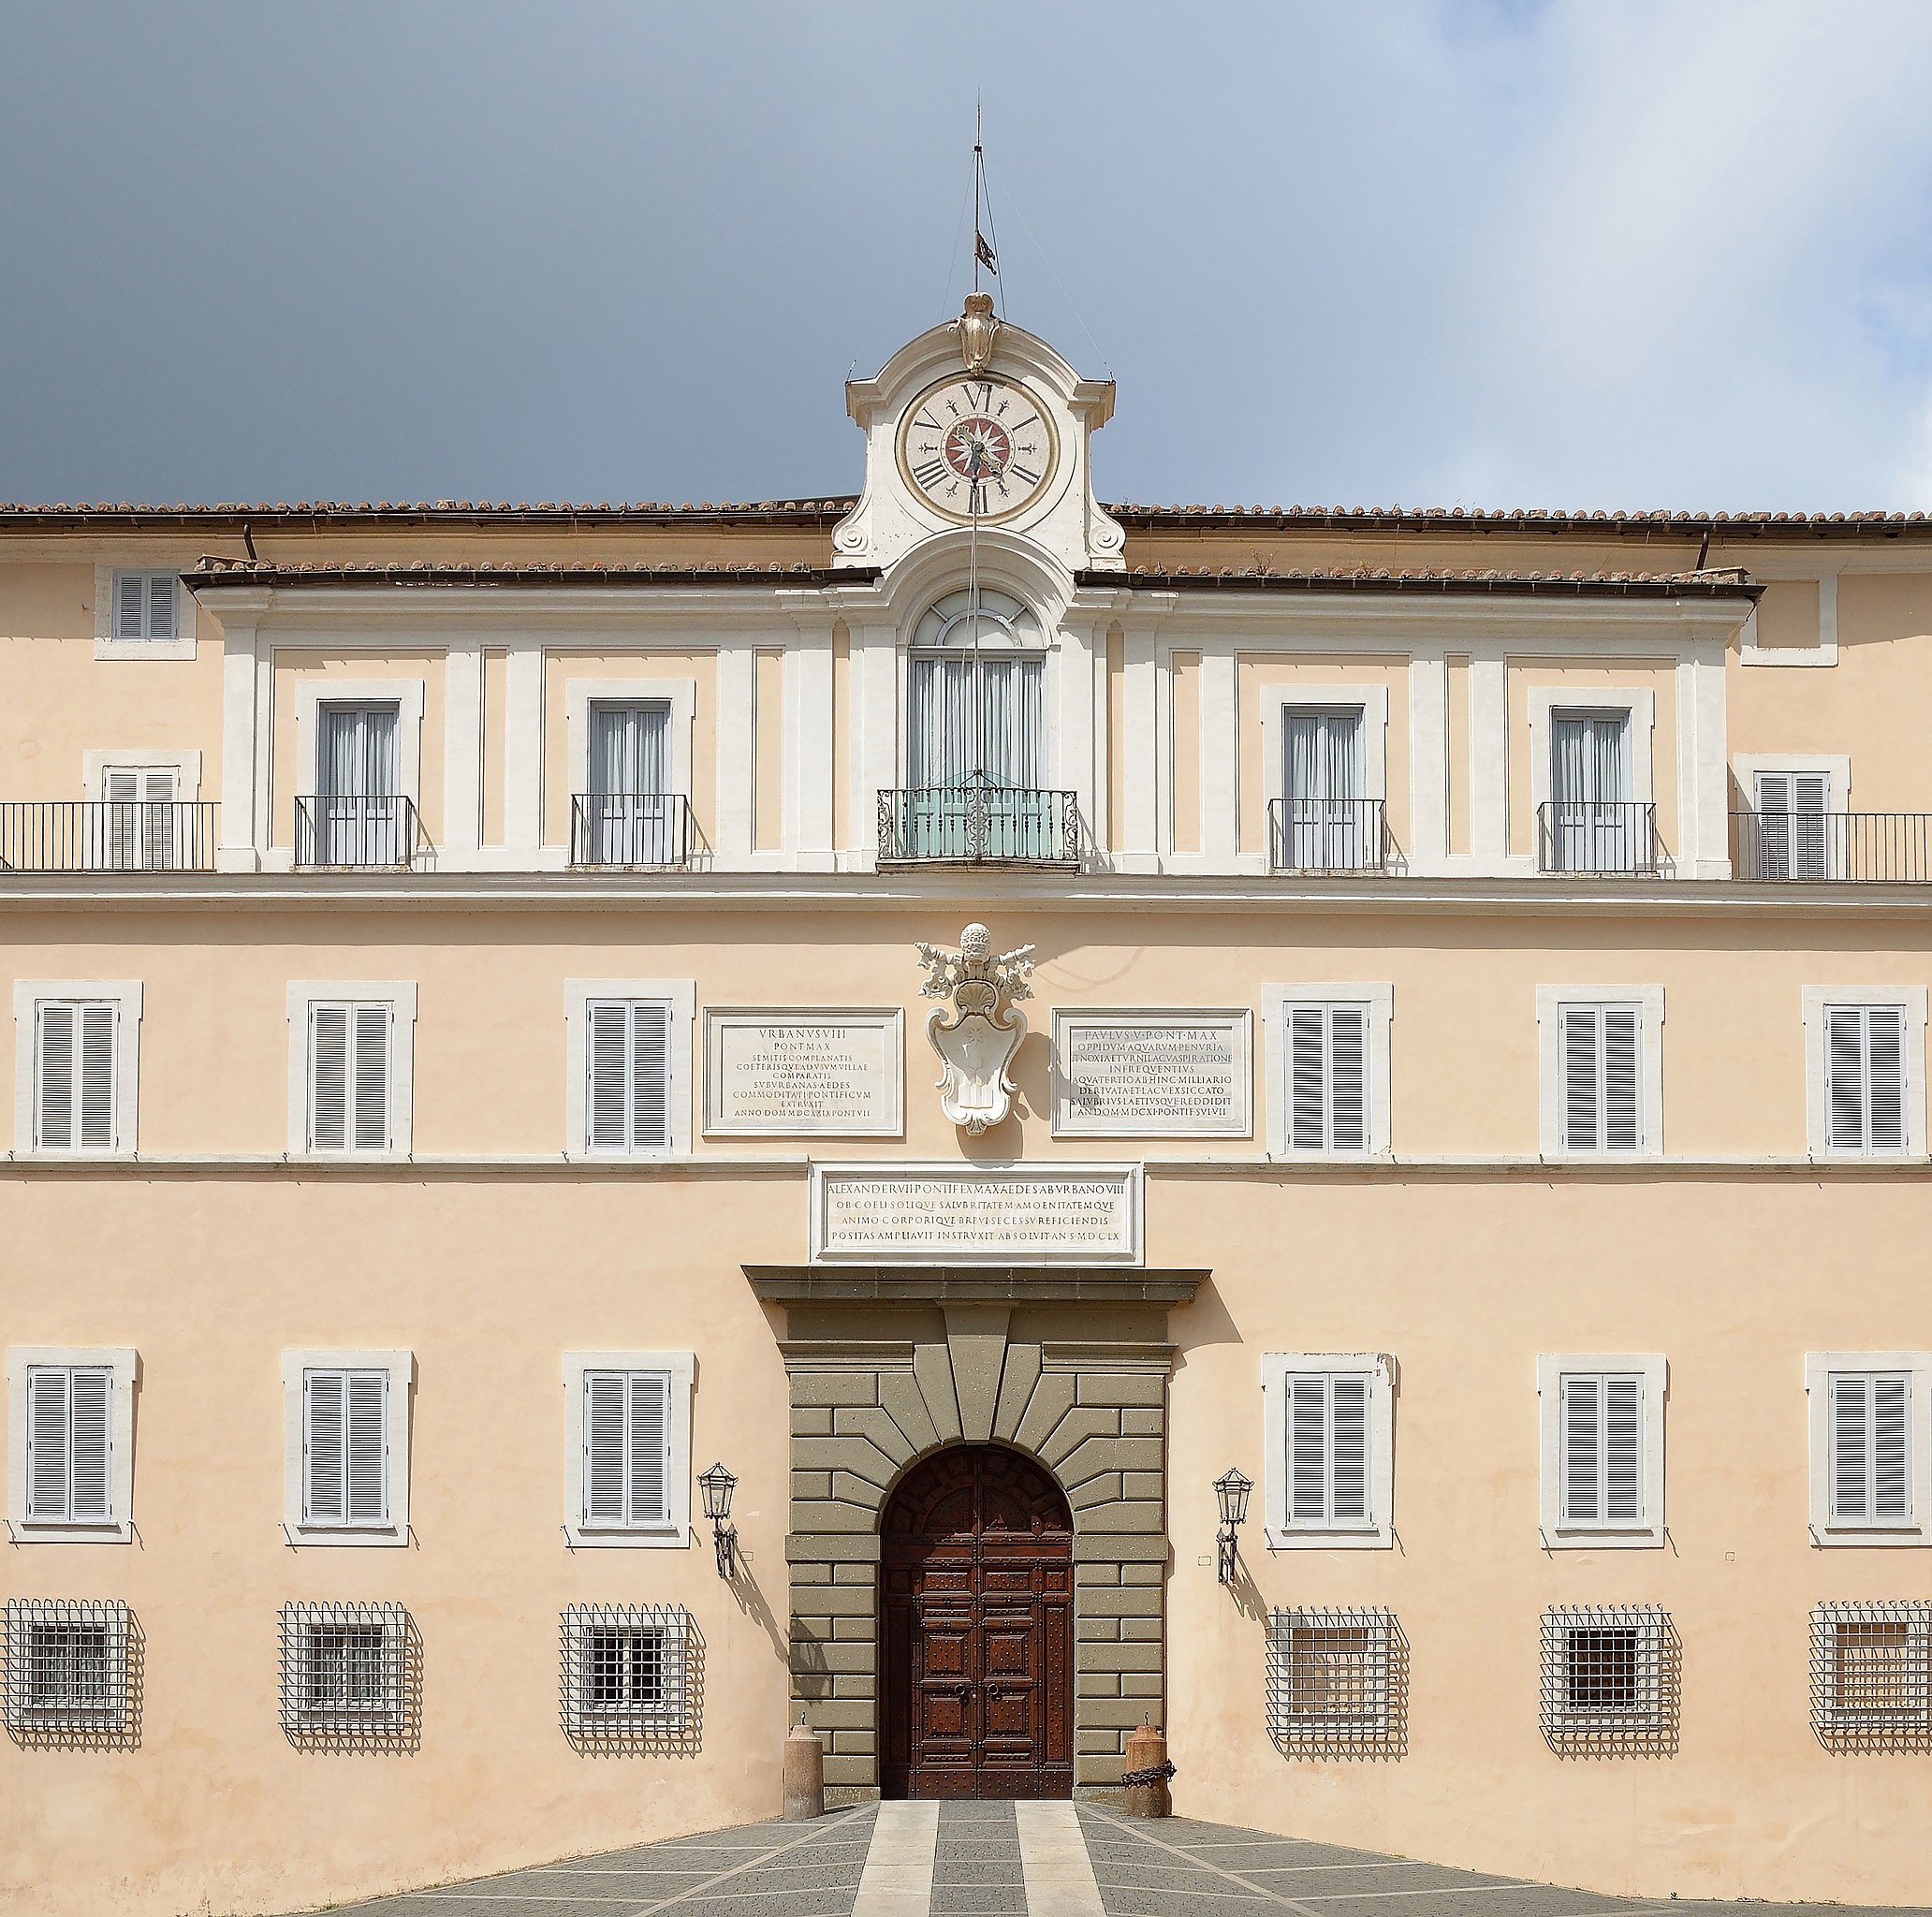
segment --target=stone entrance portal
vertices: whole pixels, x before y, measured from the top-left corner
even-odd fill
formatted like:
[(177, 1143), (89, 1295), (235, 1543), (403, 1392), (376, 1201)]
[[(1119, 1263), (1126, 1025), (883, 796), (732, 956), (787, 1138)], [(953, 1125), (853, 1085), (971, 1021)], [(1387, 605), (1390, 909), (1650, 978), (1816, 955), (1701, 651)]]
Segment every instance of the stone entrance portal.
[(961, 1444), (942, 1449), (913, 1468), (890, 1496), (882, 1525), (881, 1785), (886, 1798), (1068, 1798), (1073, 1789), (1073, 1520), (1063, 1494), (1044, 1469), (1003, 1446)]
[(887, 1781), (882, 1767), (882, 1525), (889, 1500), (917, 1465), (954, 1447), (998, 1445), (1029, 1458), (1051, 1479), (1072, 1517), (1072, 1790), (1114, 1785), (1124, 1765), (1124, 1737), (1146, 1715), (1164, 1721), (1166, 1540), (1165, 1403), (1174, 1348), (1167, 1339), (1168, 1308), (1193, 1301), (1206, 1270), (807, 1266), (745, 1267), (757, 1296), (786, 1310), (783, 1350), (790, 1383), (792, 1489), (788, 1554), (792, 1697), (826, 1739), (827, 1796), (835, 1803), (877, 1795)]

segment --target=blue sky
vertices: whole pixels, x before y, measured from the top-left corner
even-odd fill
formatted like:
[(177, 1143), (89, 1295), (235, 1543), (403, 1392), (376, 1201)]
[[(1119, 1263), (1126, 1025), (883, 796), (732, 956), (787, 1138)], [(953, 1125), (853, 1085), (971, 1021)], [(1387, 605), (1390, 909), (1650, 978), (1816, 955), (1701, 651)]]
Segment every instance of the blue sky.
[(1134, 501), (1932, 509), (1932, 6), (1395, 0), (1370, 5), (628, 5), (48, 6), (0, 0), (0, 495), (10, 499), (754, 498), (853, 490), (860, 468), (841, 384), (959, 306), (973, 92), (982, 92), (1006, 311), (1120, 390), (1095, 460), (1104, 494)]

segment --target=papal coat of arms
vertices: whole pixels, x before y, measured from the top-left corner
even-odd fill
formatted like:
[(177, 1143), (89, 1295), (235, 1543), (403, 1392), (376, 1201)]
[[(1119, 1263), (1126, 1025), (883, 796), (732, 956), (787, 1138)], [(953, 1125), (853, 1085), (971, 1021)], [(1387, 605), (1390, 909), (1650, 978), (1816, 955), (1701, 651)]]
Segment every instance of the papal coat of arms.
[(916, 947), (928, 975), (921, 995), (952, 1001), (950, 1006), (935, 1006), (927, 1017), (927, 1035), (942, 1063), (941, 1102), (946, 1118), (973, 1136), (1002, 1122), (1009, 1114), (1016, 1089), (1008, 1070), (1027, 1032), (1027, 1020), (1011, 1002), (1031, 996), (1032, 944), (994, 957), (988, 928), (975, 923), (963, 929), (960, 952), (952, 953), (922, 942)]

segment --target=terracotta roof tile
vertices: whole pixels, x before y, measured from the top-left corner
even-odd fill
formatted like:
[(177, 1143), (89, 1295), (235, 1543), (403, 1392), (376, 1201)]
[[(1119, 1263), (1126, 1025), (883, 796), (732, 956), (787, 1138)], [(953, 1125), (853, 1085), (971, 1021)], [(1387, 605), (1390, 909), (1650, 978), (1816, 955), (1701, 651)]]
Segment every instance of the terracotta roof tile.
[(801, 563), (727, 564), (711, 562), (697, 565), (512, 563), (441, 563), (420, 561), (403, 563), (295, 563), (206, 555), (181, 576), (192, 586), (257, 584), (277, 586), (375, 585), (589, 585), (739, 583), (806, 588), (835, 583), (860, 583), (879, 577), (876, 566), (832, 569)]
[(1740, 567), (1715, 568), (1693, 572), (1559, 571), (1482, 569), (1411, 569), (1374, 567), (1295, 569), (1186, 567), (1136, 567), (1126, 573), (1084, 572), (1076, 576), (1081, 587), (1125, 587), (1130, 590), (1223, 590), (1280, 593), (1432, 593), (1449, 595), (1491, 593), (1570, 596), (1673, 597), (1756, 596), (1762, 589)]

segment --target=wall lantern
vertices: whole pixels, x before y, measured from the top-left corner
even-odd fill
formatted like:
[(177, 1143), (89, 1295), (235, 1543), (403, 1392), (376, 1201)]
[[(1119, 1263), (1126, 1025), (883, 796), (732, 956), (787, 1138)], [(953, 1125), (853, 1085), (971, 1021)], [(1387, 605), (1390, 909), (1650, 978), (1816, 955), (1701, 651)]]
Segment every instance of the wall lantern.
[(728, 1580), (735, 1574), (737, 1529), (728, 1522), (737, 1478), (719, 1461), (698, 1477), (705, 1515), (713, 1525), (717, 1568), (720, 1577)]
[(1234, 1582), (1237, 1558), (1237, 1530), (1246, 1518), (1249, 1498), (1253, 1484), (1237, 1468), (1233, 1468), (1215, 1483), (1221, 1523), (1217, 1536), (1219, 1581), (1224, 1585)]

